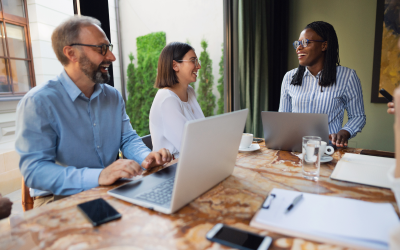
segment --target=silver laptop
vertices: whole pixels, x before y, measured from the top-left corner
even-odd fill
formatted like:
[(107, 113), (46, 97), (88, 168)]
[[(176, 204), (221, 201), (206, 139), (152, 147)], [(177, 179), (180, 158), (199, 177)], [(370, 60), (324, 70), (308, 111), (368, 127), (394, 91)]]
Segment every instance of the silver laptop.
[(239, 146), (248, 112), (248, 109), (238, 111), (193, 121), (188, 121), (185, 125), (181, 146), (180, 157), (178, 163), (152, 174), (135, 181), (125, 184), (115, 189), (108, 191), (108, 194), (115, 197), (137, 205), (153, 209), (160, 212), (168, 214), (173, 213), (211, 188), (232, 174), (235, 164)]
[(317, 136), (321, 137), (321, 140), (329, 143), (328, 114), (302, 113), (295, 113), (275, 112), (263, 111), (261, 114), (266, 148), (291, 151), (302, 152), (302, 136)]

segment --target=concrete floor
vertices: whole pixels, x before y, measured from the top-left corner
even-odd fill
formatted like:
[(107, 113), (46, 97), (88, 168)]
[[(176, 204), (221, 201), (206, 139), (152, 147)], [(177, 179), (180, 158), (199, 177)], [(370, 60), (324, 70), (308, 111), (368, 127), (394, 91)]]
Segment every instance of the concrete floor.
[(4, 196), (5, 197), (9, 198), (13, 203), (12, 208), (11, 214), (13, 215), (16, 214), (21, 214), (24, 212), (22, 208), (22, 198), (21, 189), (18, 190)]

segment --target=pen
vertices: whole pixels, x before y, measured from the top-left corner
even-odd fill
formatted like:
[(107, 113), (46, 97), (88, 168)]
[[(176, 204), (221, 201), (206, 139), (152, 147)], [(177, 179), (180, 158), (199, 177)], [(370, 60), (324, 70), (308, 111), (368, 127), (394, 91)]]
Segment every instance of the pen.
[(303, 198), (303, 194), (300, 194), (300, 195), (296, 197), (286, 210), (285, 213), (288, 213), (299, 201)]

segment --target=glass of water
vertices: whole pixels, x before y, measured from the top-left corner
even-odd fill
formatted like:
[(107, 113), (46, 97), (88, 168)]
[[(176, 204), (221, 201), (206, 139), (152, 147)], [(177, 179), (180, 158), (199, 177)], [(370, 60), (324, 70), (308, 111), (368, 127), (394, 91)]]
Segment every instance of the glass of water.
[(321, 144), (321, 138), (317, 136), (304, 136), (302, 139), (302, 169), (303, 177), (310, 180), (318, 181), (320, 169), (320, 156), (319, 152)]

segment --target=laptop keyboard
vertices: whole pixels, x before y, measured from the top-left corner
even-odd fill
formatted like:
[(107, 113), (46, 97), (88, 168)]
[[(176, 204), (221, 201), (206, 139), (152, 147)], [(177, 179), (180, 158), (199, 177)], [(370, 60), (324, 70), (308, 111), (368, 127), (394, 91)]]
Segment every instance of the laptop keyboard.
[(173, 177), (161, 183), (155, 187), (150, 191), (146, 193), (143, 193), (137, 196), (136, 198), (143, 200), (160, 205), (162, 205), (170, 201), (172, 197), (172, 193), (174, 184), (175, 177)]

